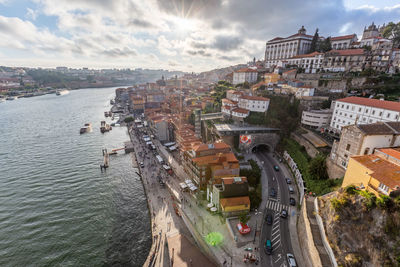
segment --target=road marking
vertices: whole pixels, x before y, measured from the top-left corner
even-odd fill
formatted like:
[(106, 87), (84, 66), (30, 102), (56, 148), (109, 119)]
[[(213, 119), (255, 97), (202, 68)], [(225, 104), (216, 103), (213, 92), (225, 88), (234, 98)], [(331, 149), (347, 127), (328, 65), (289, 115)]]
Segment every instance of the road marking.
[(272, 242), (274, 242), (276, 239), (280, 237), (280, 235), (276, 235), (271, 241)]
[[(274, 227), (272, 231), (273, 234), (276, 232), (275, 229), (278, 229), (277, 233), (278, 231), (279, 233), (279, 227)], [(279, 225), (278, 224), (278, 226), (279, 226)]]
[(273, 262), (276, 263), (281, 259), (281, 254), (278, 254), (278, 259), (275, 261)]
[(283, 208), (284, 209), (288, 210), (289, 207), (288, 206), (275, 201), (268, 200), (266, 204), (266, 209), (273, 210), (279, 212), (281, 212)]

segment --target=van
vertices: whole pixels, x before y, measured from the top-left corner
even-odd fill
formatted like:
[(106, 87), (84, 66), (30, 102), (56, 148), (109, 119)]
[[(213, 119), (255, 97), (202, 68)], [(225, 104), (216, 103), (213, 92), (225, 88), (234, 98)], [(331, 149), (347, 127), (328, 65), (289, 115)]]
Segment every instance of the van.
[(271, 255), (272, 253), (272, 244), (270, 240), (268, 238), (266, 241), (265, 248), (265, 252), (267, 255)]

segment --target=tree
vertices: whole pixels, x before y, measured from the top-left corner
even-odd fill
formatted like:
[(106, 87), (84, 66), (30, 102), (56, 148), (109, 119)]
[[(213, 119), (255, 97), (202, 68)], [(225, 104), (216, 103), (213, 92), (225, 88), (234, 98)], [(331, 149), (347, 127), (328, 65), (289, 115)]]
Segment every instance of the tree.
[(331, 100), (327, 99), (328, 100), (324, 100), (322, 103), (322, 107), (320, 108), (325, 109), (326, 109), (330, 108), (331, 104)]
[(126, 123), (129, 123), (134, 121), (134, 118), (131, 116), (127, 117), (124, 119), (125, 124)]
[(244, 212), (239, 215), (239, 219), (240, 223), (244, 225), (250, 220), (250, 216), (245, 212)]
[(399, 47), (400, 43), (400, 22), (397, 23), (389, 22), (387, 26), (384, 28), (382, 33), (383, 37), (387, 38), (392, 40), (395, 47)]
[(326, 159), (325, 157), (321, 155), (317, 155), (316, 157), (311, 160), (308, 169), (308, 171), (312, 178), (316, 180), (324, 180), (328, 178), (328, 176), (326, 164)]
[(318, 28), (317, 28), (313, 37), (310, 47), (310, 53), (314, 52), (318, 50), (319, 36), (318, 32)]
[(332, 50), (331, 42), (331, 38), (329, 37), (327, 38), (319, 43), (319, 52), (326, 52)]

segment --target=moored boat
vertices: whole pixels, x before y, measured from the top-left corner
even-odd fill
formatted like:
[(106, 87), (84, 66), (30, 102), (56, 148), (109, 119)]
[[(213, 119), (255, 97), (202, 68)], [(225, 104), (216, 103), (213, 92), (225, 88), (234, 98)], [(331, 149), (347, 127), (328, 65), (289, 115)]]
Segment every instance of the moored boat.
[(56, 93), (57, 97), (58, 96), (69, 94), (69, 90), (57, 90)]

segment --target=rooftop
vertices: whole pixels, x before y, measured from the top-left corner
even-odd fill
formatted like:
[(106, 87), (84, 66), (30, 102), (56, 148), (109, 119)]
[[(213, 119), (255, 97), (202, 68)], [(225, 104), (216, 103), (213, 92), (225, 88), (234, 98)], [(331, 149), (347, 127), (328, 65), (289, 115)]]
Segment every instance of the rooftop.
[(250, 200), (248, 196), (244, 196), (242, 197), (236, 197), (224, 198), (220, 199), (220, 204), (223, 208), (232, 206), (245, 205), (250, 205)]
[(364, 49), (345, 49), (343, 50), (331, 50), (326, 53), (331, 54), (342, 56), (355, 55), (364, 55)]
[(235, 71), (236, 73), (245, 72), (257, 72), (257, 70), (249, 68), (243, 68)]
[(226, 178), (222, 178), (222, 183), (227, 184), (232, 184), (245, 183), (247, 182), (247, 178), (245, 177), (224, 177)]
[(249, 110), (242, 108), (235, 108), (231, 110), (233, 111), (232, 112), (240, 113), (244, 114), (248, 114), (249, 112)]
[(219, 153), (216, 155), (212, 155), (197, 157), (193, 158), (192, 161), (200, 165), (216, 164), (220, 164), (225, 162), (238, 163), (238, 161), (234, 153), (230, 152), (228, 153)]
[(262, 101), (268, 101), (271, 99), (267, 98), (258, 96), (243, 96), (240, 98), (249, 100)]
[(352, 38), (356, 37), (356, 34), (352, 34), (350, 35), (339, 36), (333, 37), (332, 36), (331, 41), (336, 41), (350, 39), (354, 39)]
[(313, 57), (318, 55), (322, 55), (324, 53), (316, 52), (311, 52), (313, 53), (305, 54), (297, 55), (291, 58), (300, 58)]
[(231, 147), (227, 144), (223, 142), (218, 142), (220, 143), (206, 144), (201, 144), (194, 147), (193, 150), (197, 152), (209, 150), (214, 149), (226, 149)]
[(379, 108), (389, 110), (395, 111), (399, 111), (400, 113), (400, 102), (387, 101), (383, 100), (364, 98), (360, 97), (356, 97), (351, 97), (343, 98), (336, 101), (338, 102), (342, 102), (354, 104), (367, 106)]
[(243, 131), (248, 132), (252, 131), (256, 132), (275, 131), (279, 131), (279, 129), (275, 128), (262, 127), (256, 126), (248, 126), (242, 127), (237, 125), (229, 124), (215, 124), (215, 127), (217, 131), (233, 131), (231, 132), (238, 131)]

